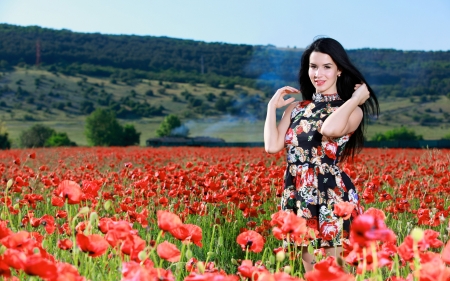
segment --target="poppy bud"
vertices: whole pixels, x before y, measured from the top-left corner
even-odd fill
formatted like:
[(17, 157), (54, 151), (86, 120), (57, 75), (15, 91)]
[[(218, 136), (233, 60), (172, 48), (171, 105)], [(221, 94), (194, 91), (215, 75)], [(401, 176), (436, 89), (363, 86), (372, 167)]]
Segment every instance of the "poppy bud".
[(289, 274), (291, 271), (291, 267), (289, 266), (285, 266), (283, 269), (284, 272)]
[(4, 253), (7, 249), (5, 246), (1, 245), (0, 248), (0, 255), (3, 255)]
[(424, 231), (422, 229), (418, 228), (414, 228), (411, 232), (411, 236), (415, 242), (421, 241), (423, 239), (424, 235)]
[(82, 207), (79, 211), (78, 214), (81, 215), (83, 215), (89, 213), (89, 207), (85, 206), (86, 207)]
[(15, 210), (19, 210), (20, 206), (17, 202), (15, 205), (14, 203), (13, 209)]
[(96, 212), (92, 212), (90, 215), (90, 218), (89, 218), (91, 225), (98, 225), (98, 214)]
[(10, 178), (7, 183), (7, 187), (8, 189), (12, 186), (13, 182), (12, 178), (11, 180)]
[(148, 254), (144, 251), (140, 251), (138, 255), (139, 260), (144, 261), (146, 259), (147, 255)]
[(108, 211), (110, 208), (112, 203), (111, 200), (107, 200), (103, 205), (105, 210)]
[(209, 259), (213, 257), (214, 256), (214, 252), (207, 252), (207, 258)]
[(185, 255), (188, 260), (192, 258), (193, 254), (191, 250), (189, 249), (188, 249), (185, 254)]
[(276, 254), (276, 258), (277, 262), (282, 262), (285, 258), (286, 254), (285, 256), (285, 251), (283, 250), (279, 251)]
[(205, 270), (205, 266), (203, 262), (199, 261), (198, 263), (197, 261), (197, 268), (199, 273), (202, 274), (203, 274)]
[(275, 264), (275, 258), (272, 254), (269, 258), (269, 262), (272, 264)]
[(237, 260), (233, 258), (232, 257), (231, 262), (233, 265), (239, 265), (237, 266), (241, 265), (237, 262)]

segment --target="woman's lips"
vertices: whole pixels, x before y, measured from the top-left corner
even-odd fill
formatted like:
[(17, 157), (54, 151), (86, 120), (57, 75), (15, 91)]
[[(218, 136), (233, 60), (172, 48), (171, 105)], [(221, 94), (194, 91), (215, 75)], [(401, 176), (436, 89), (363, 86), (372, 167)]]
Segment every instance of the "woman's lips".
[(315, 82), (317, 86), (321, 86), (326, 82), (323, 80), (316, 80)]

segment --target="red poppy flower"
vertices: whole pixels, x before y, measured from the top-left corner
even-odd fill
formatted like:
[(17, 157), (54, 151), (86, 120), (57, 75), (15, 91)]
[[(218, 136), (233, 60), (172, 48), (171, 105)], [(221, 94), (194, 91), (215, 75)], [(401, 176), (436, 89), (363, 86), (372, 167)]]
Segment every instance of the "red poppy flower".
[(450, 241), (448, 241), (442, 252), (442, 260), (448, 265), (450, 265)]
[(94, 234), (86, 236), (82, 233), (78, 233), (76, 236), (76, 240), (77, 244), (82, 251), (85, 252), (89, 253), (89, 256), (94, 257), (96, 257), (104, 254), (107, 250), (109, 246), (108, 242), (100, 235), (96, 234)]
[(9, 278), (10, 276), (11, 278), (11, 272), (10, 267), (5, 261), (5, 256), (1, 255), (3, 256), (0, 256), (0, 276)]
[(426, 251), (430, 248), (439, 248), (441, 247), (445, 244), (437, 238), (439, 236), (439, 232), (430, 229), (426, 229), (425, 231), (424, 229), (424, 236), (422, 240), (418, 242), (418, 247), (420, 251)]
[(346, 281), (355, 280), (354, 276), (345, 272), (342, 268), (337, 265), (335, 258), (330, 256), (314, 265), (314, 270), (305, 274), (306, 281), (326, 281), (330, 280), (335, 281)]
[(242, 277), (245, 277), (250, 279), (251, 280), (259, 280), (259, 278), (260, 274), (269, 272), (268, 271), (264, 266), (256, 266), (258, 265), (253, 266), (253, 262), (250, 260), (243, 260), (241, 264), (238, 268), (238, 271)]
[(196, 265), (198, 261), (195, 257), (193, 257), (186, 263), (185, 267), (187, 272), (192, 272), (196, 270)]
[[(274, 227), (272, 230), (275, 237), (280, 240), (285, 239), (289, 234), (289, 239), (298, 243), (302, 243), (306, 236), (307, 229), (306, 224), (306, 219), (299, 217), (292, 212), (279, 211), (278, 213), (283, 212), (279, 215), (275, 216), (276, 222), (272, 216), (272, 223), (280, 225), (280, 221), (282, 218), (282, 225), (279, 227)], [(283, 215), (282, 213), (286, 213)]]
[[(420, 280), (426, 281), (443, 280), (449, 280), (450, 278), (450, 268), (448, 268), (442, 260), (438, 258), (434, 258), (428, 262), (421, 262), (419, 272), (416, 272), (418, 278), (420, 275)], [(414, 278), (412, 278), (408, 280), (412, 280)]]
[(57, 268), (57, 275), (56, 279), (52, 279), (52, 280), (57, 281), (63, 281), (67, 280), (76, 281), (85, 281), (86, 279), (80, 275), (76, 267), (70, 264), (62, 262), (59, 262), (56, 264)]
[(234, 275), (227, 275), (224, 273), (220, 272), (216, 272), (210, 273), (212, 272), (207, 272), (203, 274), (193, 272), (186, 277), (185, 277), (184, 281), (220, 281), (238, 281), (240, 280), (238, 276)]
[(7, 248), (11, 248), (13, 249), (22, 247), (25, 243), (30, 237), (30, 233), (26, 231), (20, 231), (16, 233), (13, 233), (5, 238), (1, 239), (0, 243), (6, 247)]
[(146, 245), (145, 241), (137, 235), (128, 235), (124, 241), (123, 242), (120, 249), (121, 249), (122, 253), (130, 256), (131, 260), (137, 261), (140, 262), (138, 258), (139, 252), (143, 251)]
[(370, 215), (376, 218), (376, 219), (384, 221), (386, 218), (385, 214), (382, 210), (375, 208), (371, 207), (365, 211), (364, 214)]
[(44, 226), (46, 231), (48, 234), (52, 234), (55, 230), (56, 229), (55, 224), (55, 220), (53, 216), (47, 214), (40, 218), (40, 224)]
[(23, 270), (27, 257), (25, 253), (21, 251), (14, 249), (8, 249), (2, 254), (3, 262), (5, 263), (10, 267), (11, 267), (17, 270)]
[(264, 272), (260, 274), (257, 280), (260, 281), (304, 281), (304, 279), (291, 276), (287, 273), (283, 272), (272, 273), (274, 274), (268, 272)]
[(144, 263), (142, 267), (138, 262), (133, 262), (122, 263), (122, 281), (153, 280), (158, 280), (165, 281), (176, 280), (170, 270), (165, 270), (161, 268), (154, 268), (152, 263)]
[(58, 218), (66, 218), (67, 216), (67, 212), (63, 210), (57, 210), (56, 215), (55, 217)]
[(255, 231), (251, 230), (250, 230), (243, 232), (238, 235), (236, 240), (237, 242), (241, 247), (244, 251), (248, 250), (256, 253), (261, 252), (264, 246), (264, 240), (263, 236)]
[(62, 239), (57, 242), (57, 246), (61, 249), (64, 250), (68, 250), (72, 248), (73, 244), (72, 240), (68, 239)]
[(43, 279), (48, 279), (56, 277), (57, 273), (57, 268), (55, 263), (48, 260), (42, 257), (42, 256), (38, 254), (35, 254), (28, 256), (26, 261), (24, 265), (24, 271), (29, 275), (34, 276), (38, 276)]
[(334, 204), (333, 208), (335, 209), (333, 211), (336, 216), (345, 219), (343, 220), (348, 220), (351, 216), (353, 211), (355, 208), (355, 204), (350, 202), (341, 202)]
[(64, 206), (64, 200), (62, 198), (53, 196), (51, 200), (52, 206), (60, 207)]
[(392, 242), (396, 240), (396, 236), (392, 230), (388, 229), (383, 221), (376, 218), (371, 215), (366, 214), (362, 214), (357, 217), (352, 223), (351, 231), (350, 235), (350, 239), (352, 243), (358, 243), (362, 247), (366, 246), (368, 242), (375, 241), (379, 241)]
[(67, 199), (68, 200), (68, 204), (78, 204), (81, 200), (81, 193), (82, 195), (81, 189), (79, 184), (73, 181), (67, 180), (65, 180), (60, 183), (59, 183), (58, 187), (55, 191), (55, 195), (59, 196), (65, 200)]
[(177, 227), (170, 230), (169, 232), (176, 238), (181, 241), (186, 242), (191, 242), (195, 244), (200, 247), (202, 247), (202, 230), (199, 226), (191, 224), (184, 224), (182, 225)]
[(177, 262), (181, 259), (181, 254), (177, 247), (173, 244), (169, 242), (165, 241), (164, 242), (158, 245), (157, 248), (157, 253), (161, 258), (166, 260), (170, 262)]
[(10, 230), (7, 226), (7, 222), (5, 221), (0, 221), (0, 239), (2, 239), (12, 234), (13, 233), (12, 230)]
[(168, 211), (166, 211), (158, 210), (157, 213), (158, 227), (162, 230), (167, 232), (174, 228), (182, 225), (182, 222), (180, 218), (176, 215)]
[[(130, 235), (138, 234), (137, 233), (137, 231), (132, 229), (132, 227), (130, 223), (125, 221), (114, 221), (110, 220), (112, 221), (107, 221), (107, 225), (106, 228), (108, 229), (105, 238), (111, 246), (115, 247), (119, 242), (124, 240), (125, 239)], [(104, 225), (103, 228), (105, 227)]]

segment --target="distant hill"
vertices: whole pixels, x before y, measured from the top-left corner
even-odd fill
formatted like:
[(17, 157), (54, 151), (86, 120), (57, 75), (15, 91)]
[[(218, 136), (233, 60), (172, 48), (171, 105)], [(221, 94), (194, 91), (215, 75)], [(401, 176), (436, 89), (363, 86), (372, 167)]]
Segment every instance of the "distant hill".
[[(36, 47), (40, 49), (40, 63), (49, 70), (72, 75), (81, 74), (127, 81), (144, 78), (177, 82), (205, 82), (213, 86), (220, 84), (242, 84), (267, 91), (286, 83), (295, 84), (302, 49), (280, 49), (273, 46), (256, 46), (205, 42), (164, 37), (125, 35), (113, 35), (78, 33), (67, 30), (56, 30), (32, 26), (26, 27), (4, 24), (0, 24), (0, 62), (0, 67), (5, 67), (25, 64), (32, 65), (36, 64)], [(401, 97), (446, 95), (450, 93), (450, 51), (427, 52), (423, 51), (405, 51), (389, 49), (359, 49), (348, 51), (353, 62), (357, 65), (380, 96), (394, 96)]]

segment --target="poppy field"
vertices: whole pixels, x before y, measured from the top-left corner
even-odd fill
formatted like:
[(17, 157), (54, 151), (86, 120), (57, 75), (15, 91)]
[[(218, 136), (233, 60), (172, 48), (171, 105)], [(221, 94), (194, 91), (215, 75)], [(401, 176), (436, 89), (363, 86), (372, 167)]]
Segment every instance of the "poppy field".
[[(4, 280), (240, 280), (391, 280), (450, 280), (450, 244), (448, 240), (448, 223), (450, 184), (450, 151), (425, 149), (365, 149), (352, 161), (341, 164), (341, 168), (350, 176), (358, 191), (364, 212), (354, 220), (342, 258), (327, 257), (322, 249), (306, 248), (316, 259), (313, 272), (304, 273), (301, 261), (301, 249), (288, 242), (306, 244), (319, 234), (312, 229), (309, 221), (278, 209), (283, 183), (285, 152), (269, 155), (261, 148), (200, 148), (188, 147), (154, 148), (133, 147), (96, 148), (64, 148), (2, 151), (0, 158), (1, 185), (0, 200), (0, 274)], [(355, 208), (343, 202), (334, 206), (332, 215), (341, 222), (349, 217)], [(336, 235), (333, 229), (326, 229), (327, 235)]]

